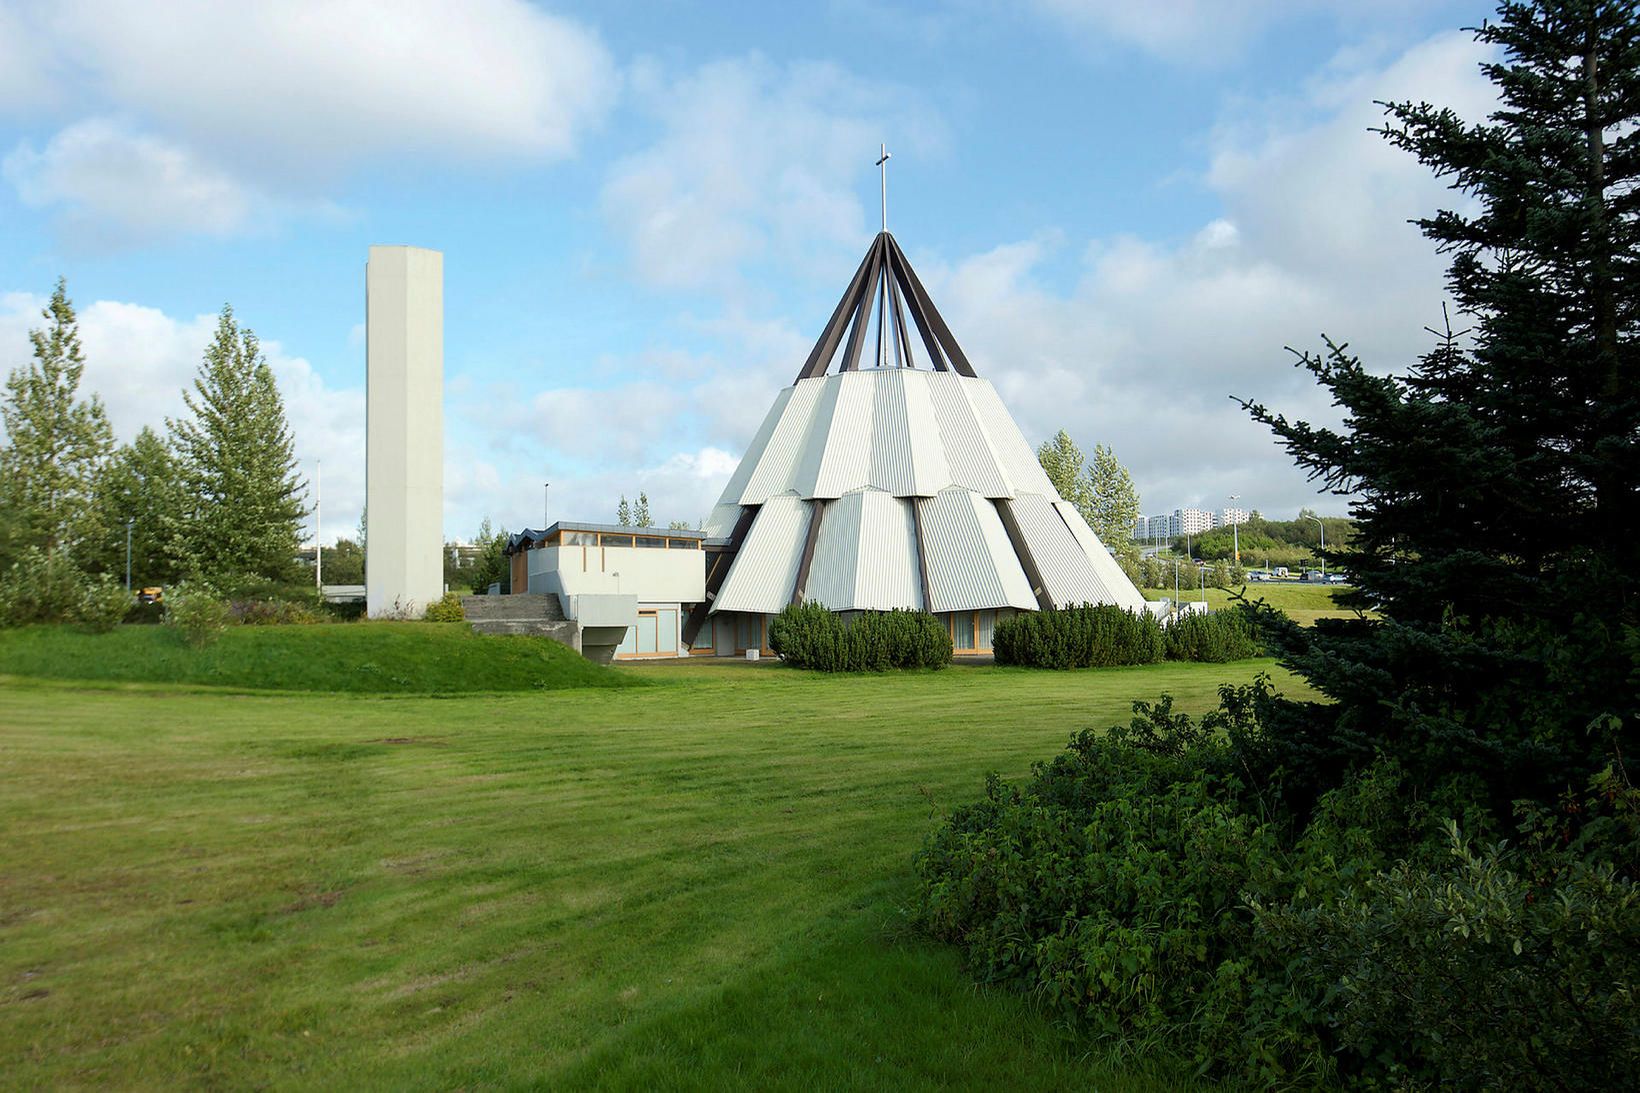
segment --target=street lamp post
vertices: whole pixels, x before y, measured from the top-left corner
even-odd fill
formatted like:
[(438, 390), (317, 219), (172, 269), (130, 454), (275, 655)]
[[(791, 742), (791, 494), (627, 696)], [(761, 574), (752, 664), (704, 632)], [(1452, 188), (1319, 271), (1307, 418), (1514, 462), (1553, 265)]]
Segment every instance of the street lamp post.
[(125, 587), (128, 594), (132, 591), (132, 531), (134, 524), (134, 518), (129, 518), (126, 522), (127, 537), (126, 548), (126, 572)]
[(1314, 516), (1310, 516), (1306, 518), (1317, 522), (1320, 532), (1321, 573), (1324, 581), (1326, 574), (1325, 543), (1325, 537), (1324, 522), (1318, 517)]
[(1231, 519), (1233, 534), (1233, 552), (1236, 565), (1240, 565), (1239, 552), (1239, 513), (1235, 511), (1233, 503), (1239, 499), (1240, 495), (1229, 495), (1229, 499), (1232, 503)]

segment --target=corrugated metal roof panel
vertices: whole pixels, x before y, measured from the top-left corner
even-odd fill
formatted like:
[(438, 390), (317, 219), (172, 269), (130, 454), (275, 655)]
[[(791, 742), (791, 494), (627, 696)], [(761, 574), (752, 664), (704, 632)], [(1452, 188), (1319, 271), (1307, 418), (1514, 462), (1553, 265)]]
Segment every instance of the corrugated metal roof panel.
[(746, 450), (719, 499), (719, 505), (731, 503), (738, 504), (754, 470), (760, 461), (776, 426), (781, 418), (794, 389), (789, 387), (781, 390)]
[(896, 608), (921, 609), (922, 597), (911, 503), (878, 490), (852, 492), (826, 505), (805, 592), (806, 601), (820, 603), (833, 610), (888, 610)]
[(882, 377), (880, 371), (841, 373), (828, 378), (829, 420), (821, 416), (824, 407), (817, 408), (812, 434), (817, 440), (824, 439), (820, 457), (809, 456), (818, 466), (817, 476), (812, 480), (800, 475), (798, 490), (801, 495), (831, 499), (870, 483), (873, 450), (877, 440), (873, 432), (875, 391)]
[(777, 613), (790, 602), (807, 534), (812, 505), (793, 494), (784, 494), (767, 499), (759, 510), (711, 608), (711, 612), (734, 611), (769, 614)]
[[(819, 397), (827, 389), (825, 377), (800, 381), (793, 387), (781, 414), (738, 500), (743, 505), (760, 505), (771, 497), (795, 490), (795, 481), (814, 432), (812, 426)], [(822, 431), (818, 443), (824, 443)]]
[(868, 610), (889, 610), (897, 608), (922, 609), (921, 582), (912, 501), (896, 498), (884, 492), (869, 491), (849, 496), (860, 498), (861, 511), (855, 582), (855, 607)]
[(924, 373), (945, 458), (949, 466), (952, 483), (991, 498), (1012, 496), (1012, 491), (991, 446), (986, 429), (982, 425), (963, 385), (964, 378), (953, 373)]
[(1101, 602), (1115, 603), (1132, 611), (1143, 610), (1145, 601), (1141, 592), (1136, 588), (1071, 502), (1059, 500), (1052, 505), (1091, 561), (1094, 572), (1109, 598)]
[(707, 538), (717, 539), (727, 537), (733, 530), (740, 517), (742, 506), (733, 502), (721, 502), (716, 505), (703, 525), (702, 530)]
[(869, 485), (898, 496), (910, 496), (916, 494), (913, 456), (914, 438), (908, 422), (906, 369), (894, 369), (874, 373)]
[(934, 373), (906, 371), (900, 373), (904, 378), (904, 404), (908, 431), (911, 441), (913, 465), (913, 489), (897, 496), (932, 496), (954, 482), (951, 466), (945, 450), (927, 378)]
[(1027, 442), (990, 382), (980, 378), (958, 377), (989, 439), (991, 448), (1014, 493), (1029, 492), (1057, 498), (1056, 491), (1046, 476), (1034, 451)]
[(860, 494), (851, 494), (826, 504), (804, 594), (805, 602), (821, 603), (832, 610), (847, 610), (853, 607), (856, 568), (859, 562)]
[(1096, 575), (1090, 558), (1047, 497), (1033, 493), (1021, 493), (1007, 503), (1013, 512), (1021, 534), (1042, 578), (1045, 593), (1054, 605), (1061, 608), (1086, 603), (1114, 602)]
[(975, 610), (1010, 606), (1035, 610), (1037, 602), (993, 502), (967, 489), (952, 488), (919, 502), (924, 539), (923, 548), (928, 570), (932, 611)]

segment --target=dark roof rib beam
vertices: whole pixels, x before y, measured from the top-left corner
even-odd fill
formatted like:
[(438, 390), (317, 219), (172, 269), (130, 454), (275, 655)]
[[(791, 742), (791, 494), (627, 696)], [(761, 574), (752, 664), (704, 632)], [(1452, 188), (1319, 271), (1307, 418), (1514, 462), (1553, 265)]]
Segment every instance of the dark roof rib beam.
[(869, 324), (871, 305), (876, 295), (884, 258), (886, 254), (886, 235), (880, 235), (870, 254), (866, 281), (855, 311), (843, 357), (842, 371), (849, 372), (857, 370), (866, 328)]
[(901, 292), (891, 269), (885, 270), (884, 280), (892, 302), (892, 309), (896, 335), (896, 355), (901, 358), (900, 362), (902, 367), (915, 367), (911, 349), (910, 336), (906, 326), (906, 316)]
[(904, 290), (907, 306), (930, 357), (933, 367), (938, 371), (949, 371), (950, 367), (928, 321), (920, 306), (920, 302), (911, 289), (903, 256), (896, 249), (890, 250), (889, 261), (898, 288)]
[(847, 317), (858, 308), (858, 296), (866, 284), (866, 277), (877, 251), (875, 244), (865, 256), (803, 367), (798, 374), (797, 380), (820, 377), (828, 370), (847, 325)]
[(932, 327), (933, 332), (948, 355), (953, 368), (961, 375), (972, 378), (977, 375), (957, 342), (895, 241), (888, 235), (887, 245), (898, 268), (905, 276), (907, 293), (915, 307), (921, 311), (920, 321)]

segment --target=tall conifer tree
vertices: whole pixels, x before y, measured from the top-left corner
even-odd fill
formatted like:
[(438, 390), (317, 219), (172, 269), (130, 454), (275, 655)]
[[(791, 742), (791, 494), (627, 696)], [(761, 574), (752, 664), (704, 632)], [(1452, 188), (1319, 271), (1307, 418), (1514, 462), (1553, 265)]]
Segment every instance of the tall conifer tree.
[(190, 415), (170, 423), (190, 500), (184, 533), (189, 574), (219, 581), (248, 577), (281, 578), (290, 576), (298, 547), (301, 521), (306, 512), (294, 457), (292, 437), (275, 379), (252, 330), (239, 328), (230, 306), (225, 305), (192, 387), (184, 397)]
[(1381, 751), (1398, 756), (1426, 784), (1458, 774), (1487, 786), (1500, 811), (1516, 796), (1550, 796), (1603, 762), (1606, 742), (1588, 726), (1616, 714), (1633, 752), (1640, 701), (1633, 672), (1640, 564), (1640, 374), (1640, 10), (1617, 0), (1507, 2), (1476, 36), (1501, 54), (1484, 68), (1502, 100), (1488, 121), (1475, 125), (1431, 104), (1390, 103), (1384, 137), (1417, 157), (1472, 202), (1462, 211), (1442, 211), (1418, 225), (1452, 259), (1448, 282), (1462, 317), (1405, 376), (1376, 376), (1340, 346), (1302, 359), (1347, 413), (1345, 430), (1317, 429), (1246, 402), (1282, 439), (1299, 464), (1340, 494), (1355, 494), (1356, 531), (1347, 554), (1328, 553), (1351, 572), (1358, 590), (1350, 603), (1382, 617), (1272, 633), (1286, 660), (1336, 703), (1287, 709), (1288, 767), (1310, 771), (1316, 789)]
[(8, 560), (23, 548), (34, 546), (51, 553), (65, 553), (77, 563), (88, 563), (98, 541), (97, 509), (93, 502), (97, 476), (113, 448), (113, 436), (103, 407), (97, 396), (83, 397), (79, 390), (84, 368), (76, 314), (66, 292), (66, 281), (60, 278), (43, 313), (47, 326), (30, 332), (33, 360), (10, 373), (0, 411), (6, 432), (5, 446), (0, 449), (0, 561)]

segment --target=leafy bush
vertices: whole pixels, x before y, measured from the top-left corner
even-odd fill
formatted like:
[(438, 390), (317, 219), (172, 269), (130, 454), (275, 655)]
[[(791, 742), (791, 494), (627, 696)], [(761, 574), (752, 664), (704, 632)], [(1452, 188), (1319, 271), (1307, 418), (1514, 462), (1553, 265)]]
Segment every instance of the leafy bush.
[(87, 577), (61, 552), (49, 553), (36, 547), (25, 549), (0, 580), (0, 625), (15, 626), (76, 620), (84, 609)]
[(1284, 954), (1303, 1005), (1324, 1019), (1363, 1073), (1396, 1086), (1430, 1083), (1467, 1088), (1620, 1088), (1640, 1072), (1640, 1002), (1633, 990), (1640, 977), (1640, 892), (1608, 862), (1566, 859), (1538, 883), (1516, 870), (1541, 868), (1555, 858), (1523, 855), (1500, 842), (1477, 851), (1449, 822), (1450, 859), (1437, 867), (1404, 861), (1372, 875), (1331, 905), (1303, 897), (1269, 909), (1254, 903), (1254, 918), (1263, 950)]
[(250, 575), (242, 575), (226, 583), (216, 582), (212, 583), (213, 595), (227, 604), (230, 623), (246, 625), (273, 625), (306, 624), (327, 621), (323, 602), (317, 589), (309, 583), (281, 581)]
[(1240, 610), (1223, 610), (1204, 614), (1194, 613), (1175, 618), (1164, 629), (1167, 660), (1225, 662), (1244, 659), (1258, 655), (1260, 651), (1254, 624)]
[(785, 608), (770, 622), (770, 647), (789, 665), (823, 671), (884, 671), (889, 669), (942, 668), (950, 663), (954, 652), (947, 627), (932, 614), (911, 611), (863, 612), (848, 620), (815, 602)]
[(267, 599), (235, 598), (227, 602), (227, 617), (230, 622), (243, 625), (276, 625), (313, 624), (327, 620), (307, 604), (291, 599)]
[(1322, 796), (1306, 821), (1294, 824), (1279, 807), (1279, 785), (1259, 775), (1268, 741), (1260, 719), (1277, 706), (1263, 680), (1250, 687), (1221, 689), (1221, 708), (1197, 720), (1139, 702), (1132, 721), (1101, 736), (1085, 731), (1018, 787), (990, 776), (980, 801), (954, 810), (917, 855), (917, 919), (934, 936), (963, 945), (977, 976), (1030, 991), (1091, 1034), (1134, 1050), (1161, 1041), (1193, 1057), (1203, 1072), (1269, 1086), (1361, 1084), (1402, 1088), (1438, 1084), (1470, 1088), (1614, 1088), (1640, 1066), (1640, 1007), (1633, 990), (1640, 972), (1640, 794), (1610, 770), (1584, 798), (1555, 813), (1526, 813), (1522, 849), (1497, 843), (1477, 853), (1458, 837), (1454, 809), (1484, 832), (1485, 816), (1457, 785), (1432, 801), (1413, 796), (1404, 769), (1382, 761)]
[(191, 647), (202, 648), (214, 643), (226, 629), (230, 616), (229, 606), (219, 598), (207, 584), (195, 582), (175, 586), (167, 592), (165, 624), (174, 628)]
[(465, 614), (460, 595), (455, 592), (446, 592), (441, 598), (427, 606), (424, 618), (429, 622), (461, 622), (465, 620)]
[(1112, 605), (1084, 605), (1079, 607), (1023, 613), (997, 622), (993, 637), (993, 650), (998, 664), (1061, 669), (1146, 664), (1162, 661), (1166, 649), (1160, 623), (1147, 612), (1134, 613)]
[(75, 618), (94, 632), (101, 633), (110, 632), (125, 620), (135, 606), (134, 596), (117, 580), (106, 574), (85, 583), (81, 602)]

